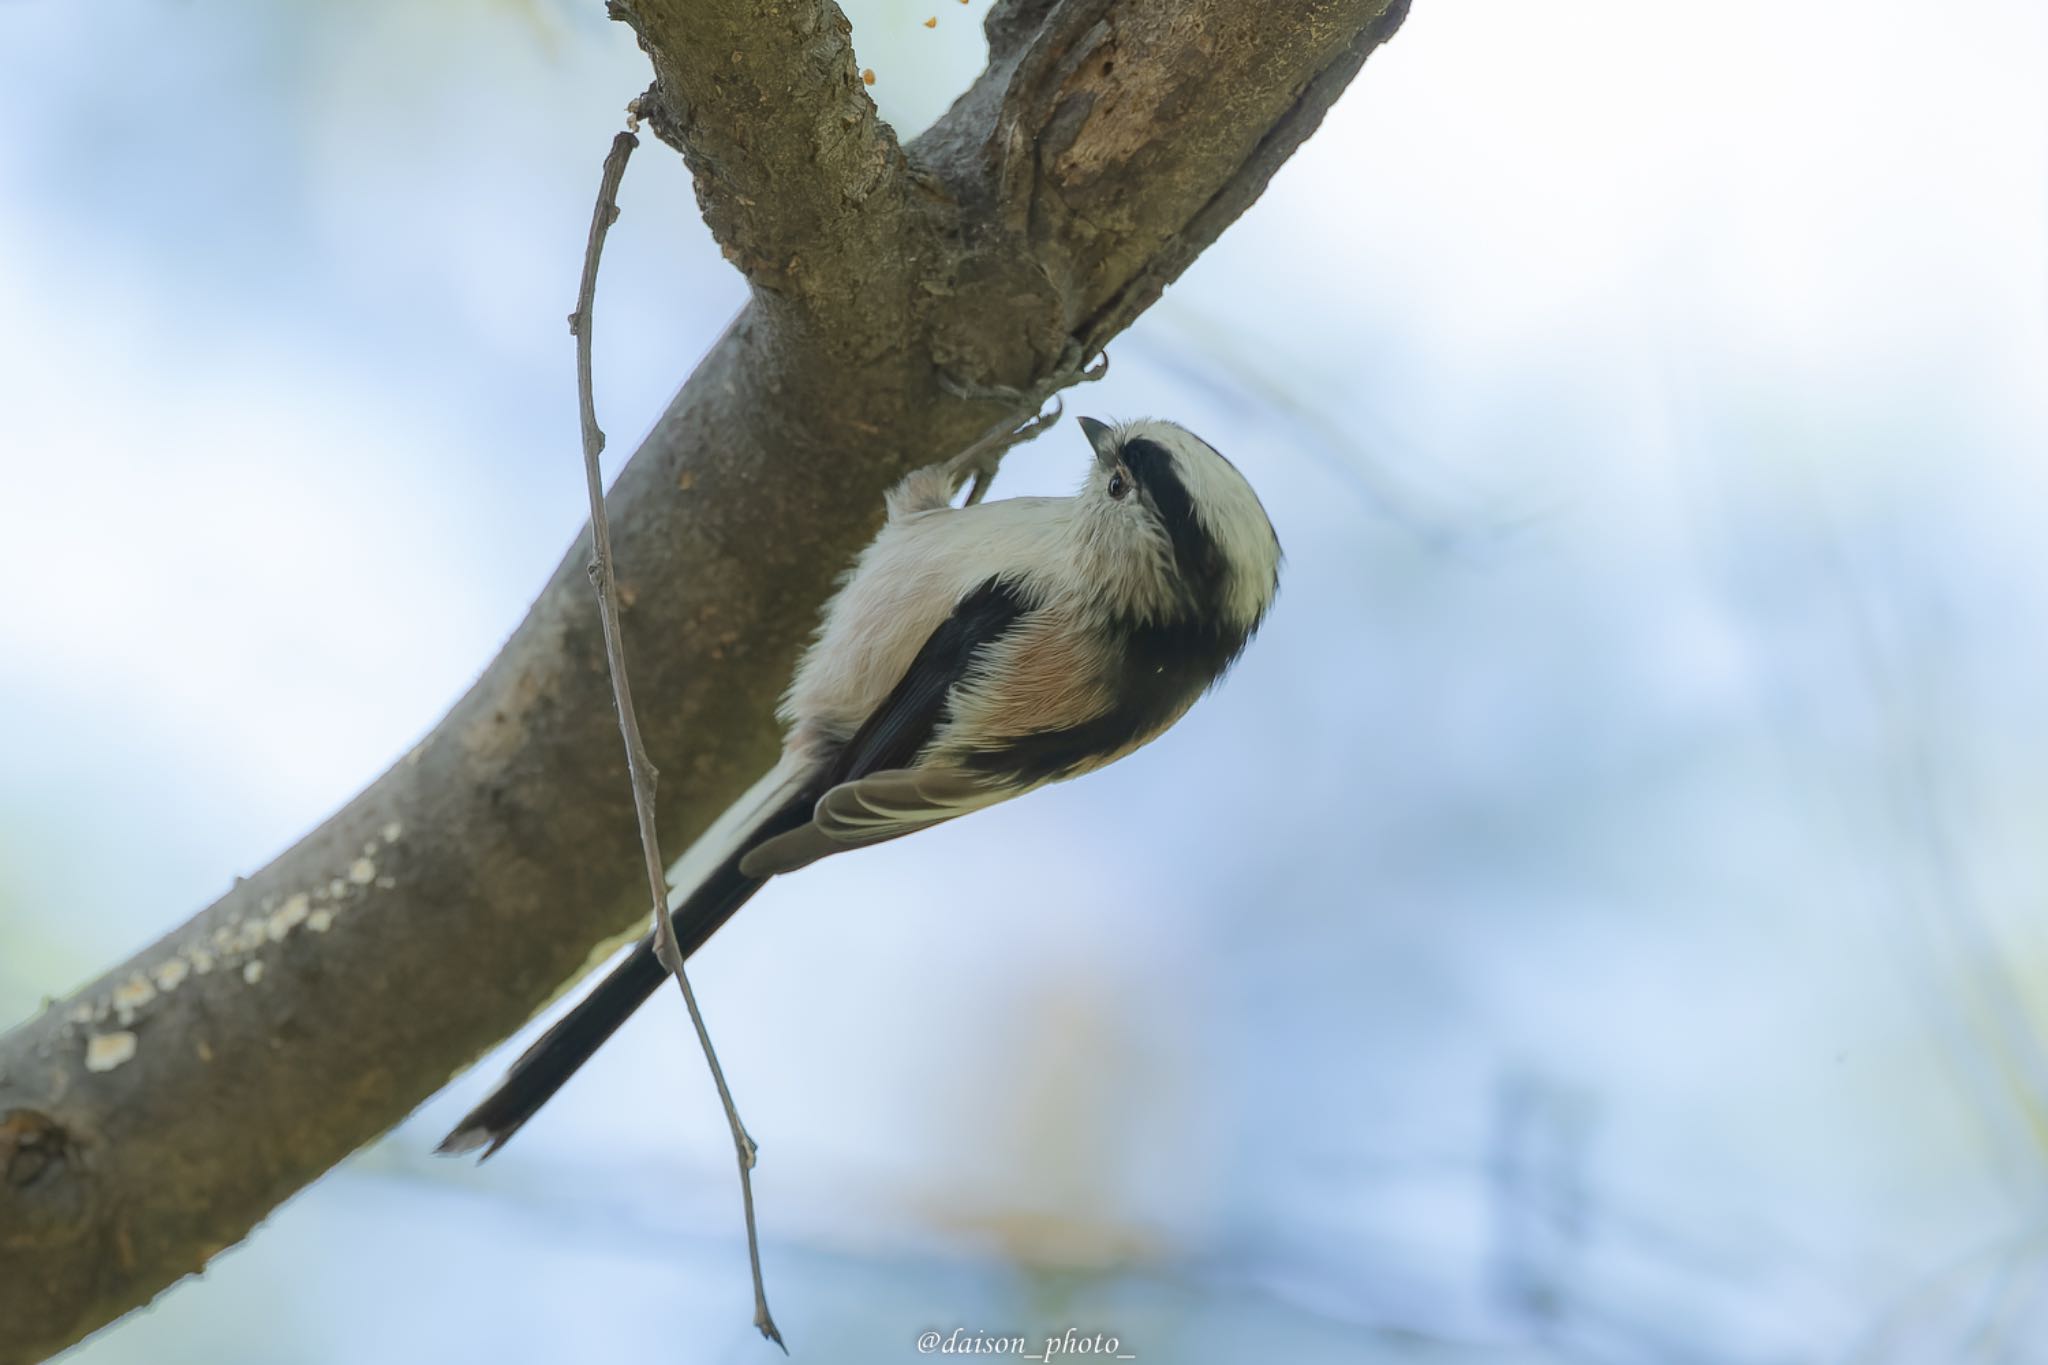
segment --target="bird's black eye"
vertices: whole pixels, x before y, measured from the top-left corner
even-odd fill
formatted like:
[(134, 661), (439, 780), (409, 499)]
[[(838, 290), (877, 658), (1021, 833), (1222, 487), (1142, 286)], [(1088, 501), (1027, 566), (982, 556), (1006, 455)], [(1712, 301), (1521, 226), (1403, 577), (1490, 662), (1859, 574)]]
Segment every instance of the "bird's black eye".
[(1108, 495), (1113, 499), (1120, 500), (1125, 496), (1129, 489), (1129, 482), (1125, 472), (1120, 469), (1112, 474), (1107, 486)]

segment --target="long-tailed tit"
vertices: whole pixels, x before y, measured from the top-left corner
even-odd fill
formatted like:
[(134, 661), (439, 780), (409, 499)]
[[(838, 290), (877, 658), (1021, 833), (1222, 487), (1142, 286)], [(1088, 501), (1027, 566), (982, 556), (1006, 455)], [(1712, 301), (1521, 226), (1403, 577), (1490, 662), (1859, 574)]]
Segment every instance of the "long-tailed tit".
[[(1077, 494), (951, 506), (960, 460), (911, 473), (888, 495), (886, 523), (843, 581), (781, 704), (787, 736), (781, 762), (704, 832), (673, 869), (673, 923), (684, 955), (692, 953), (769, 879), (835, 853), (897, 838), (1110, 763), (1162, 734), (1222, 675), (1254, 633), (1276, 593), (1280, 546), (1258, 498), (1236, 467), (1188, 430), (1160, 420), (1110, 426), (1080, 418), (1096, 460)], [(447, 1154), (502, 1146), (663, 981), (650, 936), (521, 1056), (501, 1083), (440, 1145)]]

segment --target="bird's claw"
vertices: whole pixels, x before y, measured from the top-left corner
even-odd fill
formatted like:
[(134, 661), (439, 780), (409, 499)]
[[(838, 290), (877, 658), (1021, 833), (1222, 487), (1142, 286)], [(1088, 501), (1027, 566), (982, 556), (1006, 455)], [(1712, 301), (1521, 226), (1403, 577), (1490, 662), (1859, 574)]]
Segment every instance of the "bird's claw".
[(1096, 382), (1106, 376), (1109, 368), (1109, 359), (1106, 350), (1099, 352), (1094, 363), (1086, 366), (1079, 366), (1080, 348), (1077, 343), (1070, 343), (1074, 361), (1076, 365), (1074, 382)]
[(957, 487), (963, 479), (972, 478), (964, 504), (969, 507), (979, 502), (998, 471), (1003, 456), (1012, 446), (1028, 441), (1059, 420), (1063, 412), (1063, 401), (1054, 394), (1050, 413), (1042, 411), (1020, 426), (1005, 422), (993, 428), (972, 444), (945, 462), (943, 467), (951, 486)]
[[(1108, 372), (1107, 351), (1101, 352), (1093, 364), (1084, 365), (1081, 344), (1069, 338), (1052, 372), (1028, 390), (1001, 385), (983, 385), (941, 370), (937, 382), (949, 395), (962, 400), (1000, 402), (1013, 407), (1030, 403), (1037, 415), (1019, 426), (1005, 421), (944, 463), (943, 467), (952, 487), (972, 476), (963, 506), (979, 503), (996, 474), (1006, 450), (1031, 439), (1060, 419), (1064, 407), (1057, 391), (1071, 384), (1098, 381)], [(1049, 413), (1041, 411), (1048, 397), (1054, 405)]]

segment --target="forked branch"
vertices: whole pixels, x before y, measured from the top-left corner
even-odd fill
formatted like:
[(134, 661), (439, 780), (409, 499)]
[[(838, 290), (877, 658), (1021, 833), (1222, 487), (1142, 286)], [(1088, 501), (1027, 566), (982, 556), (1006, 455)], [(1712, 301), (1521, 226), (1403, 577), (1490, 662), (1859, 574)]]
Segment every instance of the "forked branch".
[[(988, 18), (992, 64), (936, 126), (902, 149), (858, 83), (845, 17), (827, 0), (617, 0), (652, 56), (657, 86), (640, 110), (686, 156), (720, 245), (750, 276), (755, 297), (683, 387), (616, 482), (606, 506), (633, 610), (620, 624), (642, 694), (663, 700), (643, 718), (646, 751), (681, 780), (656, 814), (661, 838), (680, 848), (774, 761), (774, 702), (837, 572), (876, 528), (886, 487), (1008, 417), (1021, 422), (1065, 356), (1101, 350), (1252, 200), (1405, 12), (1405, 0), (999, 0)], [(571, 549), (495, 661), (413, 752), (298, 843), (163, 938), (0, 1038), (0, 1365), (42, 1360), (201, 1267), (294, 1192), (394, 1124), (593, 963), (591, 950), (646, 912), (632, 805), (611, 723), (606, 643), (588, 607), (584, 552)], [(955, 397), (940, 377), (971, 393), (1016, 392), (1012, 407)], [(389, 554), (370, 535), (342, 552)]]

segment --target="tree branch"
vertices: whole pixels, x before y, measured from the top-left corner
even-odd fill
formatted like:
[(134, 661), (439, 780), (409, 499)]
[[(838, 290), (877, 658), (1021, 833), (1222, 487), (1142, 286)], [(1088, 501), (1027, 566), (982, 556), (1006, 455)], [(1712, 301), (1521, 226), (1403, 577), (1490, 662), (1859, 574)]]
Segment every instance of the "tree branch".
[[(625, 582), (623, 626), (643, 697), (646, 747), (672, 780), (659, 835), (680, 849), (774, 760), (773, 703), (835, 575), (880, 522), (882, 493), (901, 473), (958, 449), (1004, 416), (1020, 421), (1039, 382), (1119, 332), (1250, 202), (1402, 15), (1403, 0), (1018, 0), (990, 13), (991, 65), (941, 122), (905, 152), (855, 87), (845, 20), (830, 3), (640, 0), (622, 8), (654, 58), (658, 99), (640, 110), (687, 155), (719, 241), (755, 283), (755, 296), (678, 394), (607, 499)], [(587, 599), (588, 532), (570, 549), (505, 649), (420, 746), (298, 844), (148, 948), (0, 1039), (0, 1363), (43, 1359), (203, 1266), (296, 1190), (399, 1119), (581, 973), (642, 908), (634, 811), (611, 715), (604, 647)], [(1008, 413), (949, 395), (946, 375), (1019, 392)]]
[(611, 0), (610, 13), (632, 26), (653, 64), (656, 81), (635, 108), (659, 137), (681, 151), (693, 175), (700, 207), (723, 251), (760, 290), (779, 295), (844, 328), (857, 322), (856, 299), (865, 280), (884, 288), (900, 273), (907, 221), (905, 160), (892, 129), (882, 122), (861, 78), (846, 16), (829, 0)]

